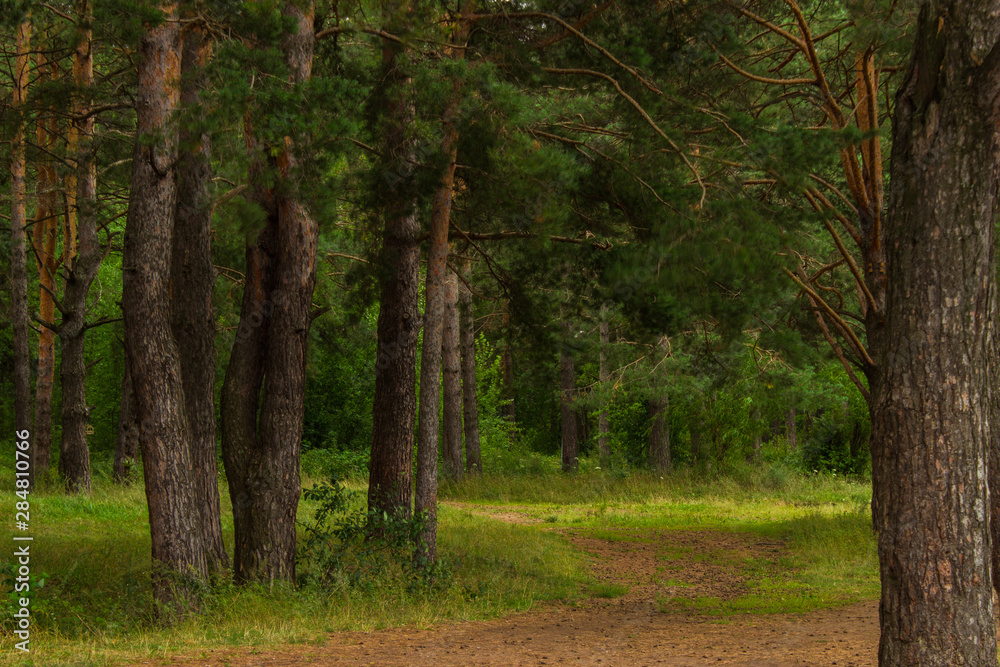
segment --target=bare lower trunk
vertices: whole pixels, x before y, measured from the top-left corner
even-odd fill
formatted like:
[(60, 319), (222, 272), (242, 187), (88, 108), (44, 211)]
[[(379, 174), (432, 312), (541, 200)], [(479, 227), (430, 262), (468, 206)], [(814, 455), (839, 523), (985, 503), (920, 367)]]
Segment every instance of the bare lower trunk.
[[(223, 453), (233, 506), (235, 535), (234, 576), (238, 582), (294, 582), (296, 545), (295, 518), (301, 491), (299, 464), (303, 419), (306, 357), (318, 238), (317, 226), (300, 200), (298, 181), (300, 175), (290, 137), (279, 147), (258, 147), (248, 118), (246, 134), (250, 152), (257, 199), (267, 216), (267, 224), (247, 253), (247, 276), (240, 325), (223, 388)], [(302, 85), (310, 79), (313, 49), (313, 5), (302, 8), (289, 2), (282, 12), (293, 28), (283, 37), (282, 48), (290, 74), (289, 85)], [(278, 187), (265, 187), (260, 181), (264, 155), (272, 155), (269, 167), (279, 178)]]
[(890, 197), (886, 225), (887, 285), (884, 327), (872, 348), (876, 369), (871, 376), (873, 473), (876, 477), (881, 583), (879, 664), (884, 666), (997, 665), (996, 620), (993, 600), (987, 471), (994, 426), (1000, 419), (994, 388), (996, 379), (997, 299), (994, 229), (1000, 185), (997, 96), (1000, 91), (1000, 51), (995, 17), (1000, 3), (990, 0), (928, 2), (921, 7), (910, 68), (898, 95), (893, 130)]
[(126, 355), (133, 386), (140, 433), (152, 547), (154, 596), (165, 613), (182, 613), (198, 607), (200, 592), (208, 577), (200, 514), (191, 477), (191, 464), (179, 355), (170, 328), (170, 262), (175, 202), (174, 164), (176, 156), (176, 139), (167, 126), (179, 103), (180, 30), (174, 9), (165, 9), (166, 21), (156, 26), (147, 26), (138, 50), (139, 78), (137, 105), (137, 139), (132, 164), (132, 177), (123, 258), (124, 273), (123, 304)]
[(671, 468), (669, 407), (669, 397), (665, 395), (653, 397), (649, 401), (649, 408), (650, 430), (648, 446), (648, 456), (650, 467), (656, 472), (669, 472)]
[(462, 456), (462, 414), (461, 367), (459, 345), (458, 280), (454, 273), (449, 272), (446, 281), (446, 288), (442, 345), (443, 373), (442, 389), (443, 393), (443, 447), (445, 474), (448, 478), (457, 481), (463, 477), (464, 471)]
[[(11, 254), (12, 292), (12, 335), (14, 363), (14, 425), (17, 432), (28, 432), (31, 424), (30, 403), (30, 383), (29, 322), (27, 296), (26, 224), (25, 155), (25, 134), (23, 118), (17, 118), (15, 132), (11, 146), (11, 185), (12, 197), (10, 225), (12, 237)], [(26, 20), (18, 26), (16, 38), (16, 52), (12, 106), (19, 114), (27, 93), (29, 70), (28, 53), (30, 46), (31, 22)]]
[[(482, 474), (482, 465), (480, 443), (478, 404), (476, 381), (475, 332), (472, 294), (463, 282), (459, 287), (459, 300), (463, 404), (466, 464), (466, 472), (473, 474)], [(467, 261), (463, 273), (467, 280), (471, 278), (471, 270)]]
[(409, 518), (411, 511), (413, 454), (416, 405), (416, 351), (421, 322), (418, 308), (420, 248), (419, 243), (420, 227), (416, 217), (414, 199), (398, 181), (414, 158), (413, 140), (407, 131), (414, 115), (403, 56), (390, 41), (385, 40), (382, 51), (382, 76), (376, 105), (384, 117), (381, 129), (387, 187), (380, 277), (381, 281), (380, 306), (377, 328), (377, 342), (368, 500), (369, 512)]
[[(599, 350), (599, 379), (602, 391), (607, 392), (610, 375), (608, 366), (607, 349), (610, 343), (609, 325), (606, 319), (606, 308), (602, 306), (601, 311), (601, 320), (599, 324), (600, 345)], [(600, 411), (598, 418), (598, 441), (597, 446), (599, 459), (601, 467), (606, 469), (610, 463), (610, 447), (608, 411), (606, 407)], [(611, 399), (605, 399), (607, 403)]]
[(126, 485), (133, 481), (132, 467), (136, 464), (140, 440), (131, 377), (126, 363), (123, 376), (116, 446), (113, 467), (113, 478), (116, 483)]
[(787, 410), (785, 422), (785, 434), (788, 447), (791, 451), (795, 451), (797, 448), (797, 409), (793, 406)]
[[(172, 308), (171, 327), (177, 346), (185, 352), (181, 357), (181, 369), (184, 386), (185, 409), (190, 433), (190, 445), (197, 504), (201, 511), (208, 567), (212, 574), (228, 569), (228, 558), (222, 538), (217, 456), (215, 405), (215, 330), (212, 298), (216, 276), (211, 253), (211, 230), (212, 214), (209, 187), (211, 176), (210, 158), (211, 140), (209, 135), (182, 128), (180, 134), (181, 149), (176, 171), (177, 185), (177, 200), (171, 262), (172, 280)], [(213, 45), (195, 26), (185, 33), (181, 66), (182, 76), (181, 103), (198, 119), (199, 94), (204, 87), (204, 78), (199, 71), (209, 62)]]
[(560, 351), (560, 388), (561, 424), (561, 461), (563, 472), (575, 471), (578, 466), (578, 436), (576, 418), (573, 408), (573, 402), (575, 395), (575, 364), (570, 352), (564, 343)]

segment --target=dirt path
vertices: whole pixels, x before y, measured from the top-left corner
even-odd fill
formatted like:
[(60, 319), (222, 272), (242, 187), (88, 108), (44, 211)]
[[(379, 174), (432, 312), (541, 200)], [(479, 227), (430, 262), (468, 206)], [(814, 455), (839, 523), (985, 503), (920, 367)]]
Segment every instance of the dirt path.
[[(848, 607), (802, 614), (739, 615), (723, 618), (678, 611), (660, 612), (662, 599), (680, 600), (710, 597), (731, 601), (747, 590), (747, 581), (735, 565), (749, 558), (775, 560), (784, 545), (749, 534), (707, 531), (603, 532), (587, 534), (563, 531), (575, 545), (593, 557), (594, 590), (618, 597), (591, 599), (577, 607), (554, 606), (493, 621), (456, 623), (427, 630), (403, 628), (366, 633), (333, 633), (325, 646), (293, 646), (255, 655), (247, 651), (218, 650), (198, 658), (178, 658), (167, 664), (203, 667), (271, 667), (316, 666), (443, 667), (556, 665), (689, 667), (709, 665), (733, 665), (749, 667), (875, 667), (878, 636), (876, 601)], [(487, 508), (476, 509), (507, 521), (523, 523), (528, 517), (507, 506), (495, 514)]]

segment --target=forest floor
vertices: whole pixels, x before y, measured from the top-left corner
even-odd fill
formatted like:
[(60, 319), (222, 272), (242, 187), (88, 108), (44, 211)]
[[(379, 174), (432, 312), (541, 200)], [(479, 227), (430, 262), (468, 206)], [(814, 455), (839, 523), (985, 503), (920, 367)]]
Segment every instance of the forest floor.
[[(800, 613), (772, 613), (739, 603), (781, 566), (784, 543), (754, 534), (714, 530), (597, 530), (552, 527), (592, 559), (590, 597), (574, 604), (553, 604), (497, 620), (446, 624), (427, 629), (408, 627), (374, 631), (330, 633), (322, 643), (265, 649), (217, 649), (194, 655), (177, 655), (168, 661), (148, 660), (130, 667), (234, 667), (365, 666), (439, 667), (549, 665), (650, 666), (679, 667), (721, 665), (764, 667), (867, 667), (877, 665), (878, 624), (876, 600)], [(509, 505), (501, 507), (447, 503), (458, 508), (513, 523), (542, 523), (538, 518)]]

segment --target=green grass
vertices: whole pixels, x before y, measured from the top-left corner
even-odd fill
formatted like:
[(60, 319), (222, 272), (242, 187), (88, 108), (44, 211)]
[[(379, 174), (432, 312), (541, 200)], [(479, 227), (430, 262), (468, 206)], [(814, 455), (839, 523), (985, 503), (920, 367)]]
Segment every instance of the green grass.
[[(595, 583), (587, 572), (587, 559), (556, 531), (568, 527), (602, 539), (646, 540), (653, 530), (705, 529), (753, 532), (788, 544), (781, 564), (745, 563), (755, 583), (736, 601), (660, 601), (667, 611), (683, 606), (714, 614), (817, 608), (877, 596), (878, 586), (874, 545), (865, 508), (871, 490), (863, 484), (830, 477), (746, 470), (725, 478), (678, 473), (662, 476), (640, 473), (624, 476), (599, 471), (576, 475), (488, 476), (441, 488), (439, 553), (453, 574), (435, 589), (409, 586), (399, 578), (388, 577), (361, 588), (342, 586), (335, 590), (238, 588), (222, 581), (206, 599), (204, 613), (169, 629), (156, 626), (151, 603), (148, 524), (142, 485), (123, 489), (99, 479), (91, 497), (70, 497), (52, 489), (31, 495), (32, 574), (47, 579), (33, 601), (32, 653), (28, 659), (14, 649), (10, 633), (0, 634), (0, 663), (38, 666), (94, 667), (179, 653), (192, 654), (215, 647), (323, 642), (328, 632), (492, 618), (552, 600), (574, 603), (585, 597), (619, 597), (629, 590), (618, 583)], [(485, 517), (473, 507), (449, 508), (447, 500), (486, 505), (511, 504), (539, 523), (515, 526)], [(682, 573), (674, 570), (689, 554), (663, 553), (667, 586), (683, 586)], [(231, 550), (232, 524), (226, 494), (223, 490), (224, 533)], [(308, 520), (317, 504), (302, 501), (299, 520)], [(13, 506), (12, 488), (5, 488), (0, 501)], [(0, 481), (14, 478), (10, 470), (0, 470)]]

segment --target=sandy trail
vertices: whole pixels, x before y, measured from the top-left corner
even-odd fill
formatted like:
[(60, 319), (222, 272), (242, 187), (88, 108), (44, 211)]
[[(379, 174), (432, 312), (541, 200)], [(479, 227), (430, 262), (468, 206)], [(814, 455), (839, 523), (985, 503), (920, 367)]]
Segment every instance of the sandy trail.
[[(499, 620), (450, 624), (424, 630), (401, 628), (371, 632), (331, 633), (325, 645), (298, 645), (263, 651), (217, 649), (196, 658), (179, 656), (167, 662), (145, 661), (142, 666), (253, 667), (331, 666), (434, 667), (560, 665), (689, 667), (711, 665), (767, 667), (874, 667), (877, 663), (878, 626), (876, 601), (804, 614), (745, 614), (722, 618), (681, 611), (660, 612), (660, 600), (705, 597), (733, 599), (745, 591), (748, 583), (737, 564), (749, 558), (775, 560), (784, 545), (752, 534), (706, 531), (601, 532), (602, 539), (563, 530), (573, 544), (593, 557), (592, 573), (599, 584), (628, 586), (628, 591), (617, 598), (593, 598), (578, 606), (552, 605)], [(481, 507), (474, 511), (516, 523), (535, 521), (506, 506), (500, 513)]]

